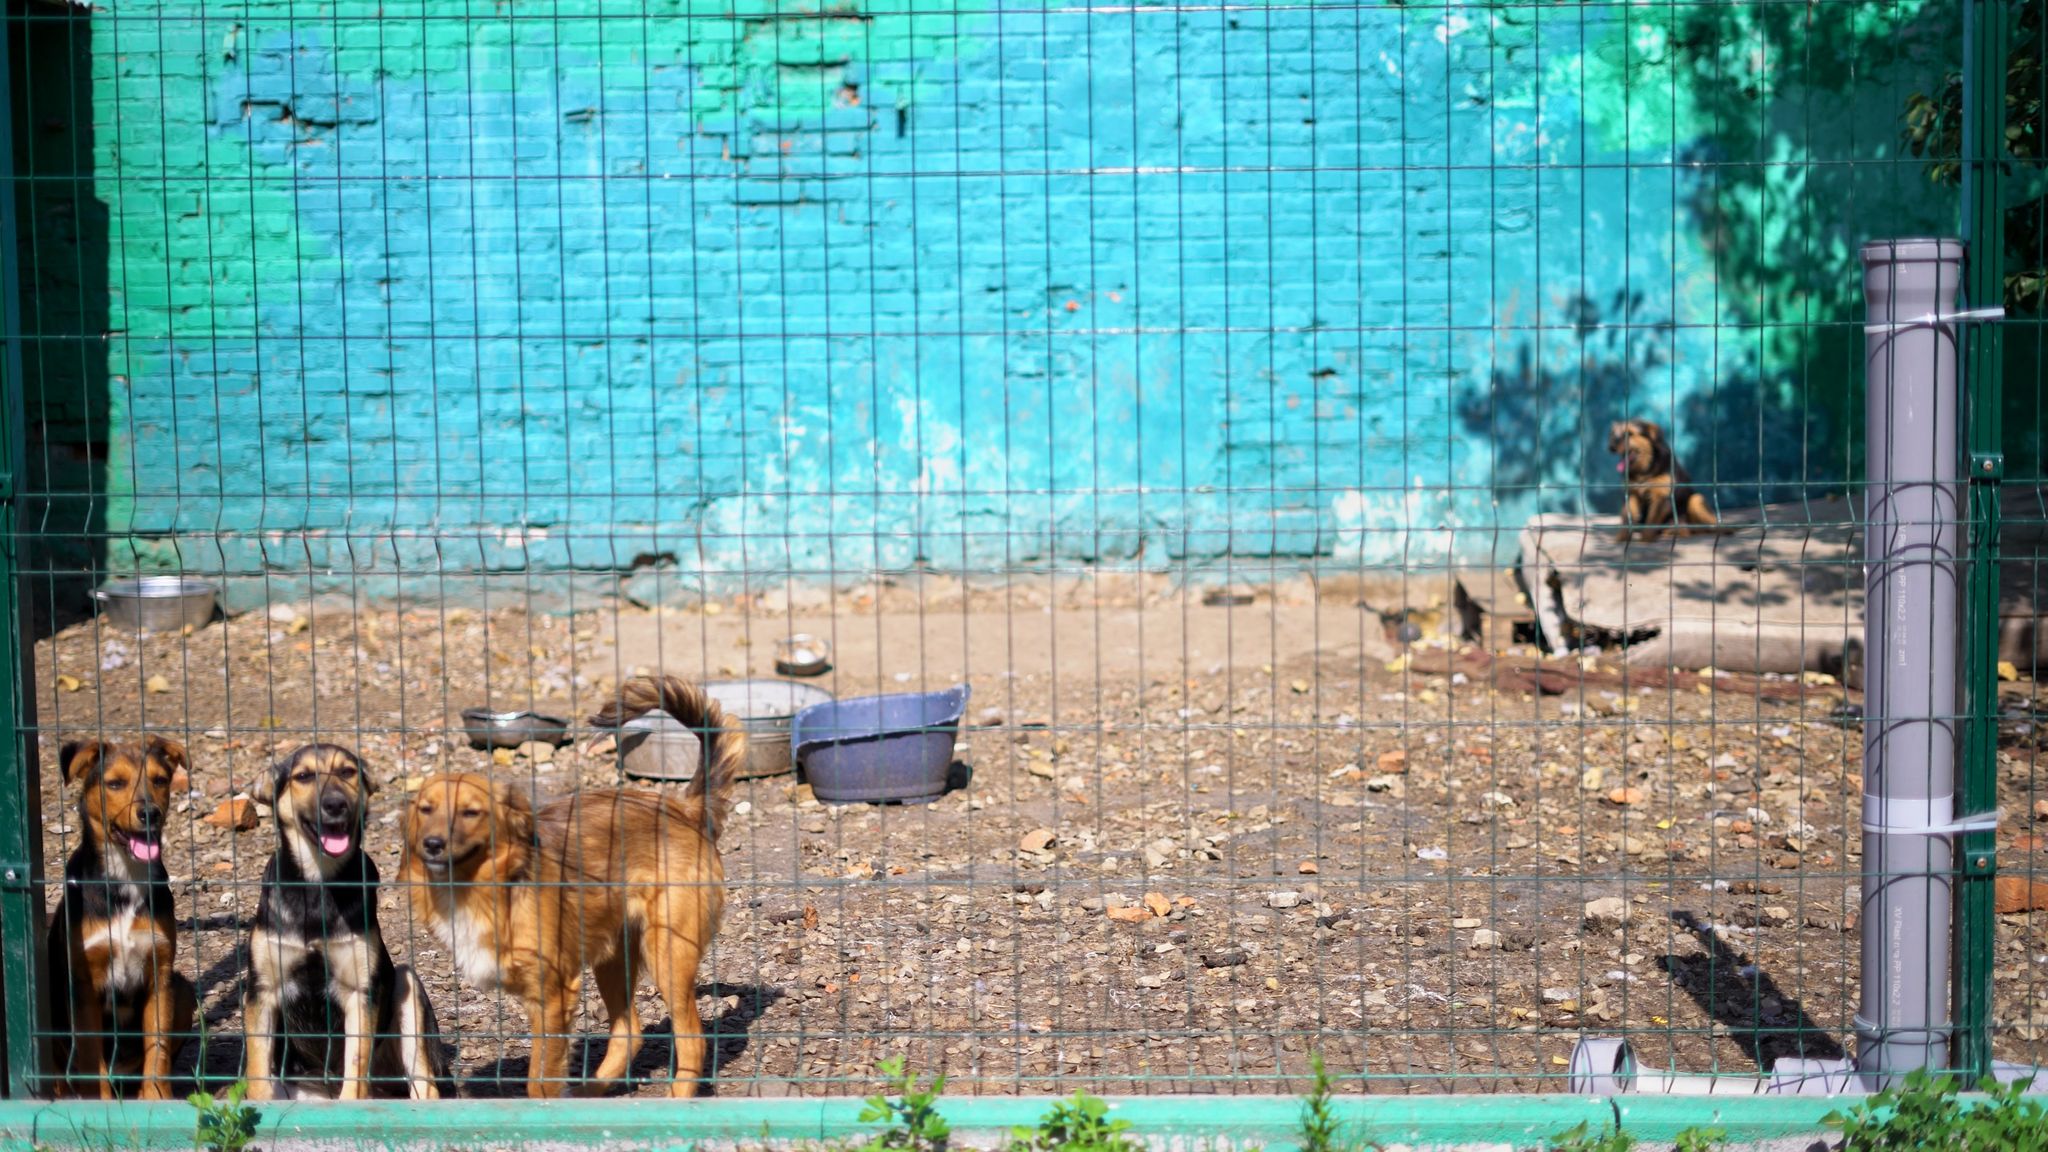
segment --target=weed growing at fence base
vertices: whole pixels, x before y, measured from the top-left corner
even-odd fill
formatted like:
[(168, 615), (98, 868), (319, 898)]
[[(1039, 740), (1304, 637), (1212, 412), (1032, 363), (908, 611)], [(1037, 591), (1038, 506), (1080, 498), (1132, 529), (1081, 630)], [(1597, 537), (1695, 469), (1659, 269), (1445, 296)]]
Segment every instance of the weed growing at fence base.
[(1717, 1128), (1689, 1128), (1677, 1134), (1674, 1144), (1674, 1152), (1709, 1152), (1727, 1141), (1727, 1134), (1725, 1130)]
[(1037, 1128), (1015, 1128), (1008, 1152), (1140, 1152), (1142, 1145), (1124, 1135), (1132, 1126), (1129, 1121), (1108, 1119), (1108, 1103), (1101, 1099), (1077, 1091), (1072, 1098), (1054, 1104), (1040, 1120)]
[(1844, 1136), (1840, 1152), (1900, 1152), (1935, 1147), (2004, 1152), (2048, 1147), (2048, 1114), (2040, 1102), (2025, 1095), (2027, 1081), (2003, 1086), (1988, 1078), (1978, 1085), (1988, 1098), (1973, 1105), (1961, 1100), (1957, 1080), (1916, 1069), (1907, 1076), (1902, 1087), (1885, 1088), (1847, 1112), (1831, 1112), (1823, 1122)]
[(900, 1056), (879, 1061), (876, 1069), (890, 1084), (895, 1098), (886, 1093), (868, 1097), (859, 1118), (864, 1124), (894, 1120), (891, 1127), (875, 1136), (862, 1146), (863, 1152), (886, 1152), (891, 1149), (909, 1152), (945, 1152), (950, 1136), (950, 1126), (937, 1111), (936, 1102), (945, 1085), (945, 1076), (934, 1077), (929, 1087), (920, 1088), (917, 1075), (906, 1070), (906, 1060)]
[(237, 1081), (218, 1094), (194, 1092), (187, 1099), (197, 1113), (194, 1141), (195, 1145), (210, 1152), (241, 1152), (254, 1140), (260, 1117), (259, 1110), (245, 1103), (248, 1087), (247, 1081)]
[(1333, 1104), (1332, 1082), (1321, 1055), (1311, 1057), (1313, 1079), (1311, 1089), (1304, 1101), (1301, 1123), (1301, 1152), (1361, 1152), (1366, 1149), (1377, 1150), (1379, 1145), (1363, 1139), (1337, 1118)]
[(1635, 1137), (1617, 1128), (1610, 1128), (1598, 1133), (1592, 1132), (1584, 1121), (1576, 1126), (1553, 1135), (1545, 1142), (1550, 1152), (1628, 1152), (1635, 1145)]

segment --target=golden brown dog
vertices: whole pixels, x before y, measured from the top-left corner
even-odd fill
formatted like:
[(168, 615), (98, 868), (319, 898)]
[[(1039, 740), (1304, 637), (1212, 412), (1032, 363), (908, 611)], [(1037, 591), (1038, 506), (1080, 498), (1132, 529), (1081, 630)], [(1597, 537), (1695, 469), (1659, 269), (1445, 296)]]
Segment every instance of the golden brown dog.
[(157, 736), (139, 744), (118, 744), (97, 740), (67, 744), (58, 759), (68, 781), (79, 789), (80, 841), (66, 863), (63, 896), (46, 938), (54, 1034), (52, 1075), (58, 1095), (91, 1087), (102, 1100), (114, 1098), (114, 1077), (141, 1075), (141, 1099), (169, 1099), (169, 1068), (193, 1027), (197, 1000), (191, 981), (173, 971), (178, 928), (169, 876), (162, 859), (162, 836), (174, 772), (188, 763), (183, 746)]
[(746, 756), (744, 736), (702, 690), (671, 677), (631, 680), (591, 723), (610, 727), (659, 708), (703, 735), (705, 761), (679, 797), (634, 790), (591, 791), (550, 803), (536, 813), (521, 793), (473, 773), (444, 774), (427, 779), (406, 812), (401, 880), (408, 884), (415, 914), (449, 946), (458, 972), (481, 989), (501, 988), (524, 1002), (533, 1032), (527, 1094), (536, 1097), (561, 1095), (567, 1078), (571, 1019), (586, 966), (593, 973), (611, 1025), (603, 1061), (581, 1094), (598, 1094), (626, 1073), (640, 1045), (640, 1025), (631, 999), (639, 970), (649, 970), (672, 1018), (676, 1069), (671, 1094), (694, 1096), (706, 1057), (694, 986), (698, 967), (720, 924), (724, 878), (715, 842), (728, 810), (730, 786)]
[[(1719, 522), (1703, 495), (1691, 488), (1689, 475), (1676, 460), (1660, 426), (1644, 419), (1612, 423), (1608, 448), (1621, 457), (1616, 467), (1625, 477), (1626, 495), (1619, 541), (1627, 544), (1633, 533), (1652, 540), (1667, 531), (1657, 526), (1679, 524), (1712, 526)], [(1691, 528), (1681, 526), (1667, 529), (1680, 537), (1693, 535)]]
[(261, 898), (249, 936), (244, 1006), (244, 1075), (251, 1100), (302, 1097), (368, 1099), (374, 1086), (395, 1092), (401, 1083), (413, 1099), (435, 1099), (445, 1069), (439, 1057), (438, 1028), (424, 988), (410, 968), (393, 964), (381, 936), (376, 907), (379, 872), (361, 843), (375, 782), (358, 756), (338, 745), (305, 744), (276, 763), (254, 790), (254, 798), (272, 808), (281, 844), (263, 873)]

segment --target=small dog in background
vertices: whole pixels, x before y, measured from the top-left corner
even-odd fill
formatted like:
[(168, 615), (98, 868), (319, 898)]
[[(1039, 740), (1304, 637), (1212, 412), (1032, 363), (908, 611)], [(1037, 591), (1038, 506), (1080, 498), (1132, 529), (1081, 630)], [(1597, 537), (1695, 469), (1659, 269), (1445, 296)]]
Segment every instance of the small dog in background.
[(439, 1055), (436, 1019), (420, 981), (410, 968), (393, 964), (382, 938), (375, 904), (380, 874), (361, 844), (374, 782), (357, 755), (335, 744), (308, 744), (278, 762), (252, 793), (273, 811), (281, 845), (263, 872), (260, 904), (248, 940), (244, 1074), (251, 1099), (316, 1098), (368, 1099), (376, 1088), (405, 1084), (412, 1099), (436, 1099), (447, 1070)]
[[(1621, 457), (1616, 468), (1625, 478), (1626, 495), (1622, 514), (1623, 524), (1617, 540), (1626, 544), (1634, 534), (1653, 540), (1664, 534), (1663, 525), (1715, 525), (1719, 522), (1703, 494), (1690, 488), (1690, 476), (1676, 460), (1660, 426), (1647, 420), (1633, 419), (1611, 424), (1608, 449)], [(1690, 527), (1677, 526), (1668, 530), (1682, 537), (1694, 534)]]
[(193, 982), (174, 971), (178, 923), (162, 842), (173, 774), (188, 762), (180, 744), (154, 736), (139, 745), (93, 740), (64, 745), (58, 760), (67, 781), (78, 788), (79, 842), (66, 863), (61, 904), (49, 926), (46, 943), (53, 1020), (52, 1075), (59, 1095), (89, 1088), (102, 1099), (115, 1098), (113, 1076), (142, 1076), (138, 1095), (144, 1100), (169, 1100), (169, 1068), (194, 1026), (197, 999)]

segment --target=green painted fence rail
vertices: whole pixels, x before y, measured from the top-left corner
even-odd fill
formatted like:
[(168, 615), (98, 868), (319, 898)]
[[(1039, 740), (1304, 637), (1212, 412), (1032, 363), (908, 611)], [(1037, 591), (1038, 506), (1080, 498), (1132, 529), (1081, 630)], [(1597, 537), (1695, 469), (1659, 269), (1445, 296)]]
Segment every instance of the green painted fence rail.
[[(404, 1100), (351, 1103), (307, 1102), (265, 1105), (257, 1144), (374, 1147), (644, 1146), (679, 1147), (705, 1141), (749, 1143), (841, 1140), (880, 1130), (858, 1120), (863, 1103), (851, 1097), (681, 1101), (629, 1099), (540, 1101), (458, 1100), (420, 1106)], [(1527, 1148), (1583, 1122), (1596, 1131), (1618, 1123), (1641, 1140), (1668, 1141), (1687, 1127), (1720, 1127), (1731, 1140), (1750, 1141), (1820, 1132), (1822, 1118), (1845, 1099), (1782, 1097), (1673, 1098), (1502, 1095), (1341, 1098), (1336, 1110), (1363, 1137), (1382, 1144), (1507, 1144)], [(192, 1148), (194, 1111), (184, 1103), (0, 1103), (0, 1142), (7, 1148)], [(1303, 1100), (1289, 1096), (1112, 1097), (1112, 1116), (1132, 1122), (1132, 1136), (1162, 1141), (1219, 1142), (1283, 1152), (1296, 1146)], [(943, 1100), (939, 1106), (960, 1140), (974, 1144), (977, 1132), (999, 1139), (1010, 1127), (1033, 1125), (1055, 1100), (1049, 1097), (986, 1097)]]

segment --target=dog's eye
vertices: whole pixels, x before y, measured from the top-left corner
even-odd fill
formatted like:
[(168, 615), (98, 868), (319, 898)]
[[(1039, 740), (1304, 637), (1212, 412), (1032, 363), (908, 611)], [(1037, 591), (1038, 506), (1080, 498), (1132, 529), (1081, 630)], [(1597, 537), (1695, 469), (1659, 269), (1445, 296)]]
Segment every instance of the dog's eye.
[(292, 778), (295, 782), (302, 783), (307, 783), (312, 781), (315, 777), (315, 773), (310, 770), (303, 770), (294, 773)]
[(114, 792), (125, 791), (128, 785), (128, 781), (124, 779), (110, 779), (105, 782), (104, 786), (107, 791)]
[(461, 814), (466, 818), (474, 819), (479, 817), (484, 813), (479, 809), (465, 809)]
[(416, 806), (416, 812), (421, 816), (431, 816), (434, 811), (432, 805), (423, 803)]
[(339, 779), (353, 779), (357, 774), (356, 770), (351, 767), (344, 767), (335, 770), (333, 774)]
[(150, 783), (154, 787), (167, 787), (170, 781), (170, 777), (163, 775), (152, 776)]

